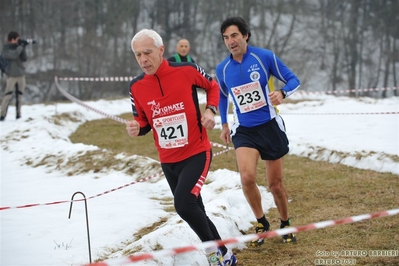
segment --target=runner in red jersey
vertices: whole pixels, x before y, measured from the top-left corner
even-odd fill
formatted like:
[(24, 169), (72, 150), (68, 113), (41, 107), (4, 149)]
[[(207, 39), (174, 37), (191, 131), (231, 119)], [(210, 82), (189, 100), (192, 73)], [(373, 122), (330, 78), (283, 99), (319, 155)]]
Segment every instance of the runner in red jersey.
[[(207, 102), (209, 106), (217, 106), (219, 101), (219, 89), (218, 84), (197, 65), (189, 63), (171, 63), (163, 59), (160, 64), (157, 70), (153, 75), (143, 74), (135, 78), (131, 83), (130, 93), (135, 120), (139, 122), (142, 129), (140, 135), (146, 134), (152, 128), (153, 134), (161, 162), (166, 163), (178, 162), (191, 156), (210, 149), (211, 148), (205, 127), (209, 129), (213, 128), (215, 124), (212, 110), (206, 109), (201, 122), (201, 112), (198, 101), (197, 92), (197, 88), (203, 88), (207, 94)], [(200, 124), (204, 121), (204, 125)]]
[[(207, 176), (212, 158), (211, 146), (207, 134), (207, 129), (212, 129), (215, 125), (214, 117), (219, 100), (219, 86), (203, 69), (192, 63), (174, 63), (166, 61), (163, 56), (165, 50), (161, 37), (155, 31), (146, 29), (139, 32), (133, 37), (131, 45), (137, 61), (144, 73), (132, 80), (130, 87), (130, 93), (134, 120), (127, 122), (126, 127), (128, 134), (133, 137), (143, 135), (152, 130), (155, 143), (158, 151), (162, 169), (174, 196), (174, 204), (176, 211), (183, 220), (185, 220), (203, 242), (221, 239), (216, 227), (206, 214), (200, 192)], [(236, 257), (224, 246), (217, 248), (206, 249), (209, 265), (236, 265)], [(207, 108), (202, 112), (199, 105), (197, 93), (198, 88), (205, 90), (207, 97)]]

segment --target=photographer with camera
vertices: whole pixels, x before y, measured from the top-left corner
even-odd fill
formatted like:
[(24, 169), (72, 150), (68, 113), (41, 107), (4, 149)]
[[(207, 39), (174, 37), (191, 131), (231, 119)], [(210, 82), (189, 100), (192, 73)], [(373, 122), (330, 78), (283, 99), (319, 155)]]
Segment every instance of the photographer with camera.
[(27, 58), (25, 50), (25, 46), (31, 43), (35, 43), (34, 39), (29, 39), (25, 40), (20, 38), (18, 32), (10, 31), (7, 37), (7, 43), (3, 47), (2, 52), (2, 56), (8, 63), (6, 70), (7, 79), (5, 93), (2, 100), (1, 107), (1, 114), (0, 121), (4, 121), (7, 114), (8, 107), (15, 87), (16, 97), (16, 119), (19, 119), (21, 116), (21, 112), (22, 96), (24, 92), (26, 84), (25, 75), (25, 68), (23, 62), (27, 62)]

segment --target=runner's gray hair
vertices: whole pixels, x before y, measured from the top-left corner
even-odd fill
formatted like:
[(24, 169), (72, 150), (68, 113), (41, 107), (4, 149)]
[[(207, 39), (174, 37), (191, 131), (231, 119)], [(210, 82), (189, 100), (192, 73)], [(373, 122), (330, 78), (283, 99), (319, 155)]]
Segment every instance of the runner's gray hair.
[(161, 36), (155, 31), (151, 29), (144, 29), (136, 33), (132, 39), (131, 44), (132, 51), (134, 52), (133, 47), (133, 43), (142, 37), (148, 37), (154, 40), (154, 42), (155, 46), (159, 48), (159, 47), (163, 46), (163, 41)]

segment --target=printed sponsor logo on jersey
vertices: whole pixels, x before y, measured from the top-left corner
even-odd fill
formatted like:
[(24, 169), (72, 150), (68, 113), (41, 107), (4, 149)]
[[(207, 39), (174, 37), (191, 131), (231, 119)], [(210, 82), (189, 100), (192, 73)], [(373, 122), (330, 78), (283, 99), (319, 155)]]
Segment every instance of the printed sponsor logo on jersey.
[(241, 90), (237, 88), (235, 88), (234, 87), (233, 92), (235, 95), (239, 95), (241, 92)]
[(252, 81), (256, 81), (259, 80), (260, 76), (259, 72), (255, 71), (253, 71), (250, 75), (250, 77)]
[(245, 84), (238, 87), (233, 88), (234, 95), (235, 94), (237, 94), (248, 91), (249, 90), (253, 90), (253, 89), (258, 87), (258, 83), (250, 82), (252, 83)]
[(185, 109), (184, 107), (184, 103), (182, 102), (177, 103), (162, 107), (161, 108), (160, 103), (156, 103), (154, 99), (153, 101), (148, 102), (147, 105), (151, 105), (152, 115), (152, 117), (163, 116), (168, 115), (177, 111), (180, 111)]
[(260, 70), (260, 67), (259, 69), (258, 64), (254, 64), (252, 65), (251, 65), (247, 71), (248, 72), (252, 72)]
[(154, 122), (154, 127), (158, 127), (158, 128), (163, 126), (163, 124), (161, 120), (158, 120)]

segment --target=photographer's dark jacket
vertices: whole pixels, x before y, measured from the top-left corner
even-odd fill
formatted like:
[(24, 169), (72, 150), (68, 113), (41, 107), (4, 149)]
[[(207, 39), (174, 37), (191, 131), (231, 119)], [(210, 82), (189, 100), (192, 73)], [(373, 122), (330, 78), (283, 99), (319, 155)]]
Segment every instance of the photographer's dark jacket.
[(26, 62), (27, 60), (26, 52), (25, 51), (24, 46), (12, 43), (8, 43), (3, 46), (2, 54), (5, 59), (9, 60), (9, 66), (8, 73), (5, 73), (10, 77), (17, 77), (24, 76), (25, 74), (25, 68), (22, 62)]

